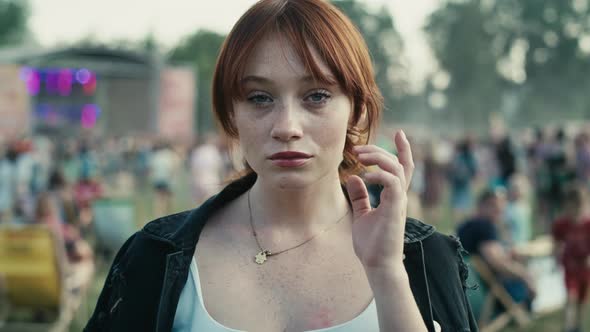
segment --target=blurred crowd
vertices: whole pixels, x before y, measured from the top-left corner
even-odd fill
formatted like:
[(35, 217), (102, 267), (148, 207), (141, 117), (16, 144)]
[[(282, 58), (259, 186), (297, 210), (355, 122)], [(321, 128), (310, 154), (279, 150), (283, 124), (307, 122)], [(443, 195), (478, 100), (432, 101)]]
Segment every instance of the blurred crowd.
[[(524, 267), (519, 267), (512, 249), (527, 243), (540, 235), (553, 235), (556, 242), (556, 257), (563, 265), (572, 264), (569, 259), (571, 248), (568, 230), (577, 228), (564, 225), (564, 220), (582, 220), (587, 217), (588, 190), (590, 186), (590, 127), (566, 128), (555, 127), (522, 130), (484, 136), (436, 137), (415, 135), (411, 137), (416, 168), (409, 194), (408, 215), (436, 225), (441, 231), (458, 234), (468, 252), (485, 255), (481, 250), (502, 250), (501, 261), (515, 260), (513, 266), (498, 264), (497, 268), (507, 273), (507, 288), (511, 287), (510, 280), (519, 278), (532, 296), (536, 292)], [(234, 170), (227, 143), (214, 134), (201, 136), (193, 145), (174, 143), (151, 137), (126, 137), (62, 139), (35, 136), (3, 141), (0, 145), (0, 224), (45, 224), (61, 239), (70, 262), (94, 259), (96, 248), (92, 245), (94, 211), (93, 204), (98, 200), (111, 197), (134, 197), (148, 193), (152, 218), (174, 212), (173, 202), (181, 196), (190, 200), (190, 205), (196, 206), (221, 189)], [(587, 258), (590, 253), (590, 236), (587, 243), (573, 253)], [(377, 138), (377, 144), (389, 149), (388, 134)], [(503, 249), (482, 249), (481, 243), (494, 243)], [(488, 260), (494, 261), (493, 253)]]
[[(482, 259), (513, 300), (530, 310), (537, 295), (540, 275), (534, 275), (528, 265), (530, 259), (536, 257), (553, 257), (563, 273), (563, 283), (567, 299), (565, 331), (579, 331), (583, 315), (583, 304), (587, 301), (590, 285), (590, 216), (588, 208), (590, 201), (590, 128), (581, 126), (577, 128), (559, 127), (512, 131), (510, 135), (499, 133), (485, 137), (466, 136), (455, 140), (435, 139), (418, 140), (414, 145), (416, 169), (409, 199), (408, 215), (445, 227), (449, 232), (457, 235), (468, 253)], [(531, 246), (532, 242), (540, 239), (549, 240), (550, 246)], [(561, 288), (557, 283), (552, 291)]]
[(184, 181), (183, 173), (190, 178), (190, 201), (196, 205), (219, 190), (231, 167), (225, 145), (214, 134), (203, 137), (191, 147), (185, 144), (171, 144), (165, 140), (146, 137), (136, 137), (59, 139), (42, 136), (35, 136), (3, 141), (0, 145), (0, 224), (45, 224), (63, 241), (70, 262), (93, 258), (92, 250), (85, 239), (92, 239), (93, 203), (100, 199), (118, 197), (132, 198), (139, 193), (148, 193), (151, 217), (162, 216), (173, 212), (173, 201)]
[(576, 129), (555, 127), (547, 127), (479, 137), (468, 135), (454, 139), (441, 137), (414, 138), (413, 148), (416, 170), (412, 181), (410, 214), (434, 224), (450, 219), (456, 226), (477, 209), (477, 195), (487, 189), (503, 190), (506, 202), (503, 219), (507, 242), (517, 244), (531, 240), (535, 234), (550, 232), (552, 222), (563, 210), (566, 189), (572, 186), (580, 185), (590, 188), (590, 129), (581, 127)]
[[(178, 190), (179, 170), (189, 175), (191, 201), (195, 206), (218, 191), (233, 169), (226, 143), (213, 133), (199, 138), (194, 145), (174, 144), (157, 138), (139, 137), (56, 139), (43, 136), (27, 137), (0, 143), (0, 223), (46, 223), (60, 229), (66, 239), (75, 238), (87, 231), (92, 221), (92, 202), (99, 197), (118, 195), (131, 195), (148, 190), (154, 192), (152, 205), (154, 217), (173, 212), (172, 202)], [(455, 138), (433, 137), (412, 137), (416, 169), (410, 191), (409, 215), (436, 225), (449, 219), (455, 227), (476, 210), (476, 196), (484, 190), (492, 188), (504, 191), (506, 203), (503, 209), (503, 235), (506, 243), (517, 244), (531, 240), (535, 234), (550, 233), (552, 222), (563, 212), (566, 189), (574, 185), (588, 186), (590, 179), (590, 130), (583, 128), (568, 130), (556, 127), (526, 130), (514, 132), (510, 135), (490, 135), (486, 137), (466, 136)]]

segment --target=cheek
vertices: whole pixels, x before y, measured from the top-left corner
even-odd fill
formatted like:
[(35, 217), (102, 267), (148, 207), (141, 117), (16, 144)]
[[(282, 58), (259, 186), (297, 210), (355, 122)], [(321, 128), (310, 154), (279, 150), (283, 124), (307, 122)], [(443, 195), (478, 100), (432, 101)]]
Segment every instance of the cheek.
[(348, 114), (337, 114), (339, 115), (317, 121), (314, 125), (315, 132), (314, 135), (317, 139), (318, 144), (332, 149), (336, 146), (343, 149), (346, 138), (348, 123)]
[(332, 122), (328, 122), (323, 125), (318, 127), (314, 136), (316, 137), (316, 143), (321, 147), (325, 147), (331, 149), (338, 147), (343, 149), (345, 141), (347, 128), (344, 124), (335, 123), (336, 121)]
[(252, 163), (255, 162), (256, 158), (252, 158), (252, 154), (257, 152), (260, 153), (260, 149), (253, 148), (261, 146), (261, 139), (258, 133), (262, 132), (254, 126), (255, 122), (251, 121), (244, 117), (240, 118), (237, 114), (234, 120), (235, 128), (237, 129), (238, 137), (236, 138), (237, 146), (237, 153), (241, 155), (241, 158), (245, 158), (252, 167)]
[(237, 140), (243, 147), (250, 143), (254, 142), (263, 130), (261, 121), (256, 121), (245, 116), (241, 116), (237, 112), (234, 121), (238, 134)]

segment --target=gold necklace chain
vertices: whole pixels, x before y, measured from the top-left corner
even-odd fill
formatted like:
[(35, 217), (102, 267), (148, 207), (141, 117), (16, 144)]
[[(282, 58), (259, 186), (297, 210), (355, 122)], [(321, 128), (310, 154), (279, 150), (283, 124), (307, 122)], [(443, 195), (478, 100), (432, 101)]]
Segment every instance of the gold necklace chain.
[(274, 256), (285, 252), (299, 247), (309, 242), (318, 236), (326, 232), (341, 222), (349, 213), (347, 208), (347, 212), (332, 225), (319, 232), (303, 242), (293, 247), (276, 252), (272, 252), (268, 250), (263, 249), (258, 239), (256, 231), (254, 227), (251, 205), (250, 194), (250, 190), (248, 190), (247, 197), (248, 202), (249, 216), (250, 224), (252, 229), (253, 235), (260, 250), (260, 251), (254, 258), (255, 262), (261, 265), (267, 260), (267, 257)]

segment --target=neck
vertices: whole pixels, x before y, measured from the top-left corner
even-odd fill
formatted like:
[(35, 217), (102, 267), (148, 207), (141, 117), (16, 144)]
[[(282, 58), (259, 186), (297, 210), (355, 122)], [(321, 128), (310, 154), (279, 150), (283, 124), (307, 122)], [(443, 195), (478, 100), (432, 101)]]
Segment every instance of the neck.
[[(250, 197), (253, 222), (258, 233), (274, 236), (278, 234), (290, 238), (305, 238), (323, 230), (333, 225), (350, 210), (348, 203), (344, 194), (337, 173), (335, 176), (323, 178), (311, 185), (298, 188), (279, 188), (276, 184), (270, 183), (260, 176), (249, 192)], [(349, 218), (347, 215), (341, 224)]]

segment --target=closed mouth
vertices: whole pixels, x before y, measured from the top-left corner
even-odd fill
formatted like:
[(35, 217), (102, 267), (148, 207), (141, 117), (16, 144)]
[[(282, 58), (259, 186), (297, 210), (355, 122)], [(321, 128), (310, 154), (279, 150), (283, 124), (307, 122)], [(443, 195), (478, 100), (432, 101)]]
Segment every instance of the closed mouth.
[(282, 152), (276, 153), (274, 154), (269, 157), (270, 160), (277, 160), (302, 159), (307, 159), (313, 157), (310, 155), (302, 152), (292, 151), (284, 151), (286, 152)]

